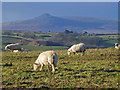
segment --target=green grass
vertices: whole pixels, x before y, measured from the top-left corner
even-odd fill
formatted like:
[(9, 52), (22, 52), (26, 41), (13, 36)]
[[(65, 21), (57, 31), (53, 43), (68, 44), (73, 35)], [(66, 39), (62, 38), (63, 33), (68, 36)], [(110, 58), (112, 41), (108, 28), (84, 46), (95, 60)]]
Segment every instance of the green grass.
[(99, 35), (101, 36), (97, 36), (103, 38), (104, 40), (111, 39), (118, 39), (118, 35)]
[(40, 53), (44, 51), (36, 51), (17, 53), (7, 52), (3, 52), (2, 55), (2, 66), (3, 64), (2, 71), (2, 87), (5, 88), (11, 88), (15, 87), (20, 88), (24, 87), (29, 88), (118, 88), (119, 86), (118, 81), (120, 78), (119, 74), (120, 70), (119, 69), (120, 65), (118, 63), (119, 60), (118, 59), (120, 55), (116, 49), (112, 48), (109, 48), (105, 49), (87, 49), (85, 56), (75, 55), (68, 56), (67, 54), (67, 50), (55, 50), (58, 55), (59, 59), (58, 60), (58, 66), (54, 74), (48, 71), (47, 67), (45, 65), (42, 72), (39, 71), (40, 68), (38, 68), (35, 72), (33, 69), (33, 64), (37, 58)]
[(2, 36), (2, 42), (3, 44), (10, 43), (15, 43), (20, 41), (21, 39), (22, 41), (22, 38), (9, 36)]
[(44, 35), (51, 36), (53, 35), (47, 34), (34, 34), (37, 36), (43, 36)]
[(114, 47), (116, 45), (114, 44), (118, 42), (118, 40), (105, 40), (101, 42), (100, 45), (107, 47)]
[(33, 51), (48, 50), (61, 50), (68, 49), (68, 47), (62, 46), (35, 46), (23, 45), (23, 47), (22, 45), (23, 49), (27, 49)]
[[(69, 48), (65, 46), (36, 46), (26, 45), (22, 45), (22, 48), (27, 50), (34, 51), (47, 50), (64, 50)], [(6, 45), (2, 45), (1, 49), (3, 50), (1, 51), (9, 52), (7, 51), (9, 50), (6, 51), (5, 48)]]
[(40, 36), (44, 38), (42, 39), (48, 39), (53, 36), (50, 34), (35, 34), (35, 36)]
[[(27, 45), (33, 41), (34, 43), (34, 41), (38, 41), (38, 39), (25, 38), (23, 37), (17, 36), (3, 35), (2, 36), (2, 44), (5, 45), (9, 44), (10, 43), (18, 43), (23, 42), (21, 43), (26, 42), (25, 46), (26, 45)], [(105, 47), (114, 47), (114, 43), (118, 42), (118, 35), (100, 35), (96, 36), (96, 37), (101, 37), (103, 40), (99, 43), (100, 44), (95, 46), (97, 47), (102, 47), (100, 46)], [(34, 35), (42, 36), (44, 37), (39, 37), (39, 39), (44, 41), (44, 40), (48, 41), (46, 40), (50, 38), (55, 35), (53, 34), (48, 34), (50, 33), (46, 34), (36, 34)], [(77, 35), (75, 38), (78, 39)], [(95, 36), (88, 36), (91, 37), (95, 37)], [(23, 33), (18, 33), (21, 34), (25, 34)], [(77, 42), (73, 42), (73, 44), (75, 43)], [(85, 37), (84, 35), (83, 38)], [(39, 44), (41, 44), (40, 42)], [(92, 43), (91, 45), (93, 45)]]

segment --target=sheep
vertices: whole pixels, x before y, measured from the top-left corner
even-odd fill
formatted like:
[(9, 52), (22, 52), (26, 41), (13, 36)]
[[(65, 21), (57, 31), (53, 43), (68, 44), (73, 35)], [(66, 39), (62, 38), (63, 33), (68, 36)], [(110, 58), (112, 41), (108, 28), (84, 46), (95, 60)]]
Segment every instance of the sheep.
[(52, 67), (52, 71), (54, 74), (55, 70), (55, 67), (57, 67), (58, 57), (56, 53), (57, 52), (55, 52), (52, 50), (48, 51), (46, 51), (41, 53), (38, 57), (34, 64), (33, 65), (35, 71), (41, 64), (40, 72), (41, 71), (42, 71), (43, 66), (46, 65), (48, 66), (48, 70), (50, 70), (49, 65), (53, 66)]
[(115, 42), (115, 47), (116, 49), (120, 49), (120, 44), (116, 43)]
[(19, 50), (13, 50), (13, 52), (19, 52)]
[[(82, 57), (85, 53), (86, 49), (86, 47), (84, 43), (81, 43), (74, 45), (68, 49), (68, 55), (71, 55), (69, 54), (74, 53), (75, 56), (75, 53), (82, 52)], [(78, 55), (78, 54), (77, 53), (77, 55)]]
[(22, 51), (21, 46), (23, 44), (16, 43), (14, 44), (8, 44), (5, 48), (6, 51), (7, 49), (13, 52), (15, 52)]

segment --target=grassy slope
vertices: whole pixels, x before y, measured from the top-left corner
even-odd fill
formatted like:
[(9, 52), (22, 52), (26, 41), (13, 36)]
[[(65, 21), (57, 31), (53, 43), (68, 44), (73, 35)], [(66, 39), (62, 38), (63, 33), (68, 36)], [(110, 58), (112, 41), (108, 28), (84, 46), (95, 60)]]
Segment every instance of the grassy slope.
[[(54, 74), (48, 71), (46, 66), (44, 67), (42, 72), (39, 71), (40, 68), (35, 71), (33, 69), (33, 64), (37, 58), (38, 56), (42, 51), (35, 51), (18, 53), (4, 52), (3, 51), (2, 58), (3, 67), (2, 70), (2, 75), (3, 81), (2, 79), (3, 88), (14, 87), (39, 88), (41, 87), (46, 88), (118, 88), (118, 83), (119, 73), (117, 72), (120, 72), (119, 68), (120, 66), (118, 63), (118, 59), (120, 55), (116, 49), (113, 49), (109, 48), (107, 49), (88, 49), (86, 52), (85, 56), (81, 57), (79, 54), (79, 56), (75, 55), (68, 56), (66, 50), (55, 50), (57, 53), (59, 58), (58, 65)], [(13, 65), (9, 66), (11, 62), (12, 64)]]
[[(14, 43), (23, 41), (28, 43), (32, 41), (33, 40), (29, 38), (25, 38), (16, 36), (11, 36), (3, 35), (2, 39), (2, 43), (3, 43), (2, 47), (1, 47), (4, 52), (5, 50), (4, 51), (5, 44), (10, 43)], [(104, 41), (100, 42), (100, 46), (109, 47), (114, 47), (114, 43), (119, 42), (117, 40), (118, 36), (116, 35), (101, 35), (97, 36), (103, 38), (103, 40)], [(49, 47), (47, 46), (40, 48), (42, 47), (37, 46), (33, 46), (23, 45), (25, 46), (21, 46), (25, 49), (37, 51), (40, 50), (44, 50), (55, 49), (53, 50), (59, 49), (59, 50), (63, 49), (67, 49), (67, 47), (59, 46), (53, 46)], [(44, 37), (47, 38), (49, 37)], [(40, 35), (42, 35), (41, 33)]]
[(101, 42), (101, 46), (102, 45), (106, 47), (109, 47), (114, 46), (114, 44), (118, 42), (117, 38), (118, 40), (118, 35), (99, 35), (97, 36), (101, 38), (105, 41)]
[[(63, 50), (69, 48), (65, 46), (37, 46), (27, 45), (23, 45), (22, 47), (23, 49), (27, 49), (33, 51), (46, 50), (61, 50), (62, 49)], [(27, 40), (27, 38), (14, 37), (5, 35), (2, 37), (2, 44), (3, 42), (2, 48), (1, 46), (0, 49), (1, 47), (3, 52), (4, 50), (5, 52), (5, 47), (6, 45), (4, 44), (9, 43), (13, 43), (20, 42), (22, 40)]]
[(23, 45), (22, 47), (29, 50), (34, 51), (47, 50), (61, 50), (68, 49), (68, 47), (62, 46), (33, 46), (27, 45)]

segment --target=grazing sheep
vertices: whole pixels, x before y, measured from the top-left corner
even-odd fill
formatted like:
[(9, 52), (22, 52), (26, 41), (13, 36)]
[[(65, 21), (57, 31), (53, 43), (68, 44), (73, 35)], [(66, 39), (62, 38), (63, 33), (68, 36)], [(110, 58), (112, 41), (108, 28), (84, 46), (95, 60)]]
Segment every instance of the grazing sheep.
[[(81, 43), (74, 45), (70, 48), (68, 50), (68, 55), (70, 55), (71, 53), (75, 53), (73, 54), (80, 52), (82, 52), (82, 57), (85, 53), (86, 49), (86, 47), (84, 43)], [(77, 53), (77, 55), (78, 55), (78, 54)]]
[(13, 52), (19, 52), (19, 50), (13, 50)]
[(115, 42), (115, 47), (116, 49), (120, 49), (120, 44), (116, 43)]
[(54, 73), (55, 72), (55, 68), (57, 65), (58, 60), (58, 56), (57, 56), (56, 52), (55, 52), (51, 50), (49, 51), (47, 51), (40, 54), (37, 59), (33, 65), (35, 71), (39, 66), (40, 64), (41, 66), (40, 72), (42, 70), (43, 66), (44, 65), (48, 65), (48, 68), (50, 71), (49, 66), (50, 64), (52, 67), (52, 72)]
[(10, 44), (5, 47), (5, 50), (7, 50), (7, 49), (13, 52), (15, 52), (22, 51), (21, 46), (21, 44), (17, 43), (13, 44)]

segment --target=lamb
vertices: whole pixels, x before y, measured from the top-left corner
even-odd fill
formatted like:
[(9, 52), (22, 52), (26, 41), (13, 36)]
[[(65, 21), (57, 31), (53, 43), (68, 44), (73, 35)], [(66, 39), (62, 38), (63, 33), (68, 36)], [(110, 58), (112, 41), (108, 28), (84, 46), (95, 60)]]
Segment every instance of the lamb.
[[(68, 55), (71, 55), (69, 54), (74, 53), (75, 56), (75, 53), (82, 52), (82, 57), (85, 53), (86, 49), (86, 47), (84, 43), (81, 43), (74, 45), (68, 49)], [(77, 53), (77, 55), (78, 55), (78, 54)]]
[(13, 44), (8, 44), (5, 48), (6, 51), (7, 49), (13, 52), (16, 51), (14, 52), (18, 51), (22, 51), (21, 46), (21, 44), (17, 43)]
[(55, 52), (52, 50), (48, 51), (46, 51), (41, 53), (38, 57), (34, 64), (33, 65), (35, 71), (41, 64), (40, 72), (41, 71), (42, 71), (43, 66), (46, 65), (48, 66), (48, 70), (50, 70), (49, 65), (53, 66), (52, 67), (52, 71), (54, 74), (55, 70), (55, 67), (57, 67), (58, 57), (56, 53), (57, 52)]
[(120, 44), (116, 43), (115, 42), (115, 47), (116, 49), (120, 49)]

